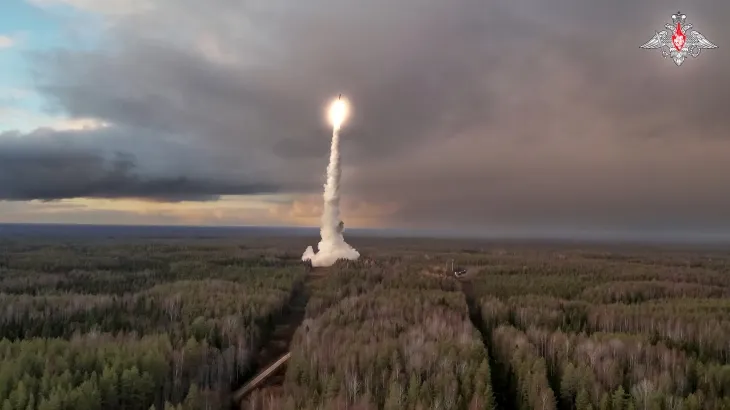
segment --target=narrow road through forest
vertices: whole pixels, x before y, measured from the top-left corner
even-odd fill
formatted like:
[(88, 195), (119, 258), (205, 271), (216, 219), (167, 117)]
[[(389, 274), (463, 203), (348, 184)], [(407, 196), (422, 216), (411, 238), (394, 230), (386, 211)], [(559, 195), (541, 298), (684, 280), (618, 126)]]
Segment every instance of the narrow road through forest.
[(457, 279), (460, 283), (461, 289), (465, 297), (469, 312), (470, 319), (474, 327), (480, 332), (483, 344), (488, 353), (492, 385), (497, 410), (509, 410), (515, 408), (516, 400), (515, 394), (509, 385), (510, 374), (507, 369), (504, 369), (495, 359), (492, 347), (490, 331), (485, 326), (483, 320), (480, 302), (473, 292), (471, 280), (465, 278), (463, 279)]
[[(289, 353), (292, 340), (297, 329), (305, 317), (306, 307), (309, 297), (309, 285), (311, 281), (320, 277), (322, 277), (311, 271), (306, 277), (300, 289), (296, 290), (287, 308), (275, 322), (273, 330), (265, 339), (260, 350), (256, 355), (254, 365), (250, 372), (243, 379), (240, 385), (233, 393), (233, 398), (239, 398), (242, 387), (285, 355)], [(281, 389), (284, 381), (286, 365), (282, 366), (258, 386), (258, 388), (273, 392)], [(246, 409), (248, 404), (244, 398), (240, 403), (235, 403), (235, 408)]]

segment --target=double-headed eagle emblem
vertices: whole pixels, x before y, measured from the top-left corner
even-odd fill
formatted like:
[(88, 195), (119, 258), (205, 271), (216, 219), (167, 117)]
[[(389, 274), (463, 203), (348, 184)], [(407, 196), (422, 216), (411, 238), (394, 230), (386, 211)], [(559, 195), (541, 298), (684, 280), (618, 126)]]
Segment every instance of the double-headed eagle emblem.
[(655, 33), (654, 37), (640, 47), (646, 49), (660, 49), (664, 58), (671, 57), (677, 66), (680, 66), (688, 55), (694, 58), (698, 56), (702, 49), (714, 49), (718, 47), (706, 39), (702, 34), (695, 30), (692, 30), (693, 25), (686, 22), (686, 15), (680, 12), (671, 15), (672, 23), (665, 24), (665, 29)]

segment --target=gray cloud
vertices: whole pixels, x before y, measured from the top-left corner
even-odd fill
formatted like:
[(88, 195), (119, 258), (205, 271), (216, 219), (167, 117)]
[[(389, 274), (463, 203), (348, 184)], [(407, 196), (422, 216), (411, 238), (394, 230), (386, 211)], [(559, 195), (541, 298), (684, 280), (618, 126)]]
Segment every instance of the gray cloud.
[[(118, 141), (136, 141), (122, 152), (135, 155), (135, 180), (151, 181), (143, 188), (134, 183), (104, 183), (104, 189), (69, 190), (65, 195), (169, 197), (189, 191), (190, 197), (269, 190), (312, 191), (320, 186), (329, 142), (321, 104), (340, 91), (350, 96), (357, 110), (343, 137), (348, 175), (344, 188), (350, 196), (401, 203), (391, 223), (424, 226), (547, 226), (709, 229), (730, 229), (730, 200), (722, 188), (730, 174), (727, 106), (730, 87), (726, 74), (730, 60), (721, 43), (730, 33), (724, 19), (730, 3), (713, 0), (696, 1), (686, 13), (697, 29), (721, 46), (678, 68), (655, 52), (638, 49), (675, 12), (662, 1), (594, 3), (575, 0), (445, 1), (427, 0), (373, 1), (335, 0), (243, 2), (222, 0), (203, 6), (197, 1), (159, 0), (154, 11), (114, 19), (108, 40), (99, 50), (57, 52), (36, 57), (37, 83), (56, 109), (78, 116), (99, 118), (116, 125)], [(112, 180), (122, 172), (114, 169), (114, 156), (101, 160)], [(148, 177), (162, 163), (169, 164), (160, 178)], [(146, 154), (151, 146), (164, 153), (164, 161)], [(28, 189), (22, 198), (47, 195)], [(165, 144), (185, 149), (168, 150)]]
[[(112, 130), (58, 131), (42, 129), (29, 134), (7, 133), (0, 134), (0, 198), (7, 200), (49, 200), (85, 197), (110, 198), (143, 198), (162, 201), (199, 200), (215, 200), (221, 195), (272, 193), (280, 189), (277, 185), (260, 182), (248, 182), (240, 176), (211, 173), (202, 168), (197, 170), (189, 165), (206, 156), (199, 153), (186, 152), (184, 148), (168, 143), (145, 144), (144, 158), (139, 156), (129, 149), (135, 143), (129, 135)], [(147, 164), (140, 164), (141, 158)]]

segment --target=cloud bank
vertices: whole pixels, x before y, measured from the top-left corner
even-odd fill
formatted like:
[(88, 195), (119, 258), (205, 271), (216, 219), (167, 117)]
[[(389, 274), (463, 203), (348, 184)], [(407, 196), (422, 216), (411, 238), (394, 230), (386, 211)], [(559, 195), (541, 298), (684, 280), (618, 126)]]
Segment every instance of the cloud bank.
[(112, 124), (107, 130), (46, 131), (0, 136), (0, 197), (7, 199), (52, 199), (74, 197), (145, 197), (157, 200), (210, 199), (220, 195), (277, 192), (317, 192), (321, 186), (329, 138), (322, 105), (340, 91), (354, 103), (354, 117), (343, 132), (343, 195), (399, 206), (381, 222), (405, 226), (512, 228), (536, 227), (730, 230), (730, 196), (725, 189), (730, 173), (730, 120), (726, 114), (730, 85), (727, 73), (730, 63), (721, 40), (730, 36), (722, 11), (730, 11), (730, 2), (702, 0), (683, 11), (698, 30), (721, 47), (677, 67), (654, 52), (638, 49), (676, 11), (658, 0), (598, 4), (573, 0), (452, 1), (420, 0), (383, 1), (313, 0), (302, 4), (279, 0), (245, 2), (221, 0), (208, 4), (190, 0), (159, 0), (127, 13), (99, 11), (107, 21), (104, 46), (90, 51), (57, 51), (33, 57), (37, 86), (55, 111)]

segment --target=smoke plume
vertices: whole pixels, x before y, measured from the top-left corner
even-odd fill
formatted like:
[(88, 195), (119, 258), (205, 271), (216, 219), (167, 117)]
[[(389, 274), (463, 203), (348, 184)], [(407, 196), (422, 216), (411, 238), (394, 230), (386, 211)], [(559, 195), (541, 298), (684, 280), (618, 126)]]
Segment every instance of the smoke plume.
[[(327, 168), (327, 178), (324, 188), (324, 207), (321, 222), (321, 240), (318, 245), (318, 250), (316, 254), (311, 246), (307, 247), (302, 257), (302, 261), (311, 261), (313, 267), (325, 267), (332, 266), (338, 259), (357, 260), (360, 256), (359, 252), (345, 242), (343, 235), (343, 225), (340, 219), (340, 181), (341, 171), (339, 147), (339, 133), (343, 118), (337, 118), (333, 121), (333, 131), (329, 164)], [(345, 117), (343, 111), (340, 117)]]

